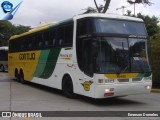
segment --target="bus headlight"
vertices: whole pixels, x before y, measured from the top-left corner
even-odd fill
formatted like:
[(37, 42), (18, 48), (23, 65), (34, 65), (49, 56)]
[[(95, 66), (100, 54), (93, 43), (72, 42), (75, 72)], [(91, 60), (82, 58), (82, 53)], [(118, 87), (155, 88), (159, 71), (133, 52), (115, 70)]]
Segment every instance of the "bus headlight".
[(104, 84), (110, 83), (114, 83), (114, 79), (98, 79), (98, 83), (101, 84), (105, 83)]
[(144, 81), (147, 82), (151, 82), (152, 81), (152, 77), (144, 77)]

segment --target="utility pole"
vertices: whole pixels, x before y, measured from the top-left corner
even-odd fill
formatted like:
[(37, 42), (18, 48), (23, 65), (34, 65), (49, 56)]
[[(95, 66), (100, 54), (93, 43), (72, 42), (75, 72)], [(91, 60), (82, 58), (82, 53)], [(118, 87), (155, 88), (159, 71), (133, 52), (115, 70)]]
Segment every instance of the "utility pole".
[(124, 9), (127, 7), (123, 6), (122, 7), (115, 9), (117, 10), (122, 9), (122, 13), (124, 16), (124, 11), (125, 13)]
[(134, 17), (135, 15), (135, 8), (136, 10), (135, 6), (136, 8), (136, 3), (134, 3)]

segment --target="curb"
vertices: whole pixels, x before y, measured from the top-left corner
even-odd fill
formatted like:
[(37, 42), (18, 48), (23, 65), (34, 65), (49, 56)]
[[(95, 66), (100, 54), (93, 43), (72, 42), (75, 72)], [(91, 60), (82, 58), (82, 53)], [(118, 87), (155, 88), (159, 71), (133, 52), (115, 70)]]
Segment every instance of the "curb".
[(152, 89), (151, 92), (160, 93), (160, 89)]

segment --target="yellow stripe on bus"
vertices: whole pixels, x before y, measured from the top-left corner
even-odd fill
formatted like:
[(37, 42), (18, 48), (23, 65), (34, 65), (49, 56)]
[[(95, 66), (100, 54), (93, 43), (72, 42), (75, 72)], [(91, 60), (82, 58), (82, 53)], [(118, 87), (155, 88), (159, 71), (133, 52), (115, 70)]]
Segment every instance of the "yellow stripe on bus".
[(118, 74), (105, 74), (104, 76), (109, 79), (123, 78), (136, 78), (137, 77), (139, 73), (122, 73)]
[[(30, 52), (25, 52), (13, 53), (9, 53), (9, 60), (10, 58), (9, 63), (9, 69), (13, 69), (8, 72), (12, 71), (12, 73), (9, 73), (14, 76), (14, 71), (15, 71), (14, 69), (17, 68), (18, 70), (22, 69), (24, 73), (25, 76), (24, 77), (25, 80), (30, 81), (33, 79), (33, 75), (36, 69), (39, 59), (41, 51), (28, 51)], [(31, 55), (34, 55), (34, 59), (32, 58), (33, 56)]]

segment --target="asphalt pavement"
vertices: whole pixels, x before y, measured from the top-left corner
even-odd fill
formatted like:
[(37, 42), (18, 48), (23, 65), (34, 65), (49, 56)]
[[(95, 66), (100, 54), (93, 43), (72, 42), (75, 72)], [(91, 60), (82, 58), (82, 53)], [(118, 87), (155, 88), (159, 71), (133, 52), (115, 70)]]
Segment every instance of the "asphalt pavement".
[[(35, 84), (27, 83), (29, 84), (24, 85), (15, 81), (11, 78), (8, 76), (7, 72), (3, 73), (0, 73), (0, 111), (107, 111), (141, 111), (159, 111), (160, 109), (160, 94), (155, 91), (150, 94), (138, 95), (133, 95), (125, 97), (113, 99), (109, 99), (97, 101), (96, 102), (92, 99), (87, 98), (82, 96), (78, 96), (80, 97), (76, 99), (71, 99), (67, 98), (63, 95), (61, 91), (54, 89)], [(148, 119), (153, 120), (160, 120), (160, 117), (156, 118), (152, 117), (147, 118), (133, 117), (117, 117), (116, 115), (119, 113), (114, 113), (115, 117), (109, 117), (111, 118), (105, 117), (72, 117), (59, 117), (37, 118), (0, 118), (0, 120), (76, 120), (87, 120), (139, 120), (144, 119), (144, 120)]]

